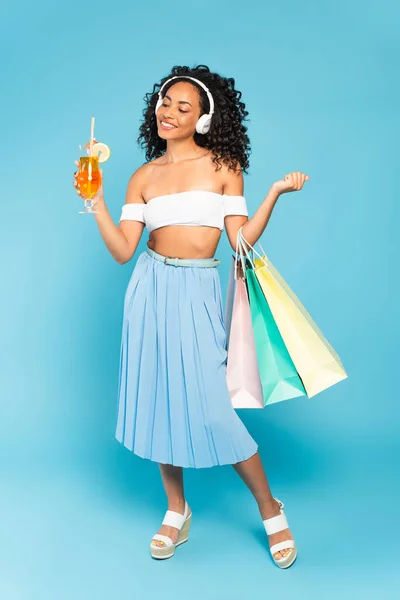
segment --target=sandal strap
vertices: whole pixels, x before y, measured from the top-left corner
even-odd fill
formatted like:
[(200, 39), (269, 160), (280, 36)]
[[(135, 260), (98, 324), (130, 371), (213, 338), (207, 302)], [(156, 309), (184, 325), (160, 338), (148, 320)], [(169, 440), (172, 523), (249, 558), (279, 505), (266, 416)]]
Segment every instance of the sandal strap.
[[(158, 534), (158, 533), (153, 536), (153, 539), (160, 541), (162, 541), (168, 546), (172, 546), (174, 545), (171, 538), (162, 534)], [(158, 547), (159, 549), (159, 546), (155, 546)]]
[(288, 528), (289, 528), (287, 520), (285, 515), (282, 511), (281, 514), (271, 518), (263, 520), (263, 522), (267, 535), (271, 535), (279, 532)]
[(183, 515), (174, 511), (168, 510), (166, 511), (165, 516), (162, 522), (162, 524), (174, 527), (180, 530), (186, 520), (188, 511), (188, 506), (186, 501), (185, 504), (185, 510)]
[(284, 541), (276, 544), (270, 547), (271, 554), (273, 555), (277, 552), (285, 549), (294, 548), (295, 544), (294, 540), (289, 539), (289, 540)]

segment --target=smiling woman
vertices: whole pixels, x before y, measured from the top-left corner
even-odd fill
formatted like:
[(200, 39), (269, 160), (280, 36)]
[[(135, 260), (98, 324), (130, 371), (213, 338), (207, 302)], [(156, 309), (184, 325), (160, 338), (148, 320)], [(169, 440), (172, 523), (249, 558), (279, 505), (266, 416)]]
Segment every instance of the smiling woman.
[[(248, 114), (241, 99), (242, 93), (234, 88), (234, 78), (225, 78), (209, 71), (208, 67), (201, 65), (192, 70), (187, 67), (176, 67), (172, 69), (171, 74), (153, 87), (153, 91), (145, 96), (147, 105), (144, 111), (144, 121), (140, 128), (139, 143), (146, 148), (146, 160), (149, 161), (163, 155), (167, 147), (167, 140), (172, 139), (159, 134), (159, 127), (162, 121), (174, 126), (174, 129), (191, 127), (194, 149), (205, 148), (211, 150), (215, 164), (220, 170), (222, 161), (232, 169), (240, 168), (246, 173), (249, 165), (250, 143), (244, 121)], [(196, 122), (205, 117), (197, 127)], [(156, 110), (156, 121), (153, 117)], [(162, 107), (162, 111), (157, 110)]]
[(226, 78), (201, 65), (194, 68), (176, 67), (148, 94), (138, 141), (145, 149), (146, 161), (130, 178), (118, 228), (114, 224), (106, 207), (102, 190), (97, 194), (95, 218), (104, 241), (118, 263), (126, 263), (133, 257), (145, 226), (149, 233), (148, 248), (138, 257), (125, 293), (118, 389), (117, 440), (140, 457), (158, 462), (168, 500), (168, 508), (159, 532), (153, 538), (149, 549), (154, 558), (168, 558), (174, 554), (175, 547), (188, 539), (191, 512), (183, 491), (183, 467), (202, 468), (231, 463), (255, 496), (268, 536), (274, 560), (281, 568), (290, 566), (298, 554), (283, 511), (283, 504), (272, 496), (257, 449), (257, 445), (232, 407), (226, 380), (227, 344), (218, 268), (219, 260), (214, 257), (222, 231), (226, 227), (230, 245), (235, 249), (238, 229), (243, 226), (243, 235), (253, 244), (262, 234), (280, 193), (301, 189), (306, 176), (299, 173), (291, 174), (272, 186), (264, 201), (250, 219), (243, 191), (243, 173), (249, 166), (250, 145), (244, 122), (247, 112), (233, 78)]
[[(214, 211), (223, 214), (222, 195), (226, 197), (224, 217), (229, 215), (228, 196), (243, 197), (243, 170), (247, 169), (250, 144), (243, 122), (247, 114), (244, 103), (239, 100), (241, 93), (234, 89), (234, 80), (223, 78), (216, 74), (212, 74), (207, 67), (200, 66), (191, 71), (186, 67), (176, 68), (159, 84), (155, 84), (152, 94), (146, 94), (147, 106), (144, 112), (144, 121), (140, 128), (139, 143), (146, 148), (147, 170), (142, 191), (144, 202), (160, 195), (166, 196), (184, 191), (207, 191), (220, 195), (220, 202), (214, 197)], [(217, 248), (223, 228), (210, 228), (207, 216), (196, 220), (193, 212), (193, 218), (182, 224), (176, 221), (173, 229), (162, 226), (151, 230), (148, 243), (149, 248), (163, 255), (198, 258), (213, 257)], [(242, 208), (226, 222), (228, 236), (233, 249), (238, 228), (247, 220), (247, 211)], [(183, 210), (190, 206), (192, 210), (202, 208), (190, 200), (190, 195), (181, 200), (187, 200)], [(149, 214), (146, 208), (144, 215)]]

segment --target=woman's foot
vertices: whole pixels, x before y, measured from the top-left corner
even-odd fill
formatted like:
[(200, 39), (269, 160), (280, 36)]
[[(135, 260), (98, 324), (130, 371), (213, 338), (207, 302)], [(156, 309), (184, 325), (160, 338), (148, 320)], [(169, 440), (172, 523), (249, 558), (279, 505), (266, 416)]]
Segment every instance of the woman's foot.
[[(161, 525), (161, 526), (157, 533), (168, 536), (172, 541), (175, 545), (179, 534), (179, 529), (166, 525)], [(185, 500), (183, 503), (179, 503), (172, 505), (168, 505), (168, 510), (174, 511), (178, 513), (183, 515), (185, 510)], [(163, 547), (166, 545), (164, 541), (153, 539), (152, 542), (153, 545), (157, 545), (159, 547)], [(188, 504), (188, 516), (192, 513)]]
[[(261, 516), (263, 520), (271, 518), (280, 515), (280, 506), (278, 502), (273, 498), (272, 501), (267, 503), (263, 505), (260, 509)], [(270, 547), (280, 542), (283, 542), (289, 539), (293, 540), (294, 538), (291, 534), (289, 529), (285, 529), (274, 534), (268, 536), (269, 544)], [(287, 548), (277, 552), (272, 556), (277, 560), (284, 558), (295, 550), (292, 548)]]

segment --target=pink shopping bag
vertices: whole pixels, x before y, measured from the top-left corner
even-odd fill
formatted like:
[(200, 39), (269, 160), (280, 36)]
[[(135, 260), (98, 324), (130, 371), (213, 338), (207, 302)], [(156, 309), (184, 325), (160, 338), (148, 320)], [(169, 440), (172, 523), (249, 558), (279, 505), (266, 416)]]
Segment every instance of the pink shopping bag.
[(230, 321), (230, 332), (229, 339), (226, 378), (233, 408), (263, 408), (264, 404), (262, 387), (258, 367), (249, 301), (244, 280), (240, 278), (236, 281), (232, 313)]

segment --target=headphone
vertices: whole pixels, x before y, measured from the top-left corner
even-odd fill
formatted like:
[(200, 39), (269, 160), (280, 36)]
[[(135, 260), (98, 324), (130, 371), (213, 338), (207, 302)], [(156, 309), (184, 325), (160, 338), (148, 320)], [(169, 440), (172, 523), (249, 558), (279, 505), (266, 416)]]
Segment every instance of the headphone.
[(204, 134), (208, 132), (210, 128), (212, 116), (214, 112), (214, 102), (211, 93), (204, 83), (192, 77), (183, 75), (179, 75), (171, 78), (166, 81), (161, 87), (158, 93), (158, 98), (155, 110), (156, 114), (162, 104), (163, 100), (161, 93), (166, 84), (170, 81), (177, 78), (186, 78), (195, 81), (204, 89), (207, 94), (209, 100), (210, 106), (210, 112), (207, 114), (203, 114), (198, 120), (196, 124), (196, 131), (200, 134)]

